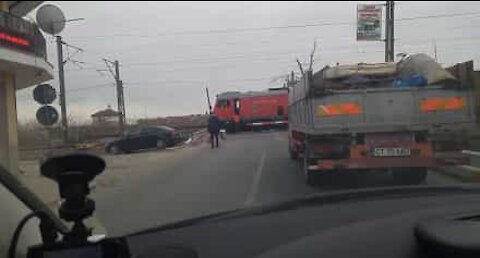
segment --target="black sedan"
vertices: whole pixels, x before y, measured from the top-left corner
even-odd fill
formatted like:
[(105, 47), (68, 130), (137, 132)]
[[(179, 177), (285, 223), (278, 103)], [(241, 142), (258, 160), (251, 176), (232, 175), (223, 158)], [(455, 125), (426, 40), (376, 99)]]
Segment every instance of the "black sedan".
[(138, 131), (134, 133), (128, 134), (124, 137), (117, 140), (111, 142), (106, 145), (106, 152), (113, 154), (127, 153), (139, 150), (156, 148), (158, 149), (162, 149), (173, 146), (185, 140), (185, 137), (181, 135), (178, 131), (172, 128), (165, 126), (157, 126), (153, 127), (149, 127), (143, 128)]

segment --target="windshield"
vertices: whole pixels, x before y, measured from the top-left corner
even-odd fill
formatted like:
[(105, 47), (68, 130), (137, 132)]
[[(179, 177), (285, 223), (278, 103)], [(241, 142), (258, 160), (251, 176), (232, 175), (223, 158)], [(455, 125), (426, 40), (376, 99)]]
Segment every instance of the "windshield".
[[(38, 163), (51, 156), (76, 152), (92, 153), (105, 159), (107, 168), (92, 185), (92, 198), (96, 200), (95, 225), (113, 235), (130, 233), (172, 222), (224, 211), (292, 200), (315, 194), (346, 190), (413, 185), (451, 185), (476, 181), (480, 157), (476, 121), (478, 109), (478, 31), (480, 3), (474, 2), (344, 2), (90, 2), (42, 1), (25, 12), (4, 10), (0, 16), (12, 20), (6, 29), (0, 23), (0, 49), (12, 54), (0, 59), (0, 161), (57, 213), (59, 199), (55, 184), (40, 175)], [(65, 26), (50, 26), (38, 10), (46, 5), (57, 6), (65, 15)]]

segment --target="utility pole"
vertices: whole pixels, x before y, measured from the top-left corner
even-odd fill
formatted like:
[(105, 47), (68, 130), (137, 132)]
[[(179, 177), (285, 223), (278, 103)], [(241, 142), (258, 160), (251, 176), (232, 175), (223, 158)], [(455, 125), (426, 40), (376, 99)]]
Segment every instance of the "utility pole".
[[(118, 116), (120, 132), (121, 135), (124, 135), (125, 129), (126, 118), (124, 95), (123, 86), (123, 82), (120, 78), (119, 65), (119, 61), (117, 60), (113, 61), (113, 62), (109, 60), (104, 58), (104, 62), (106, 63), (107, 67), (114, 78), (116, 83), (117, 95), (117, 102)], [(111, 65), (113, 65), (115, 70), (113, 71), (112, 72)]]
[(65, 145), (68, 141), (68, 124), (67, 115), (66, 102), (65, 89), (64, 66), (65, 62), (63, 59), (63, 44), (62, 37), (58, 35), (56, 36), (57, 52), (58, 60), (59, 80), (59, 84), (60, 94), (59, 99), (61, 111), (61, 126), (64, 143)]
[(121, 134), (123, 135), (125, 130), (125, 120), (126, 118), (125, 111), (124, 93), (123, 88), (123, 82), (120, 78), (119, 69), (119, 62), (117, 59), (114, 63), (115, 67), (115, 71), (117, 88), (118, 105), (119, 115), (119, 121)]
[(394, 1), (386, 1), (386, 23), (385, 30), (386, 28), (385, 36), (386, 34), (385, 45), (385, 62), (394, 62)]
[(204, 88), (206, 89), (207, 100), (209, 109), (209, 113), (213, 112), (212, 111), (212, 108), (210, 100), (208, 87)]

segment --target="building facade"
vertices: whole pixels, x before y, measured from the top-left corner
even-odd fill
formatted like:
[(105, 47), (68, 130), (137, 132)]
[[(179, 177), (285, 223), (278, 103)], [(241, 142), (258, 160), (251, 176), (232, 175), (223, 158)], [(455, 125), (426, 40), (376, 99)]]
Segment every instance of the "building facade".
[[(47, 61), (46, 48), (46, 40), (35, 24), (21, 18), (38, 6), (43, 1), (0, 1), (0, 165), (13, 174), (18, 176), (18, 143), (16, 97), (16, 91), (28, 87), (44, 82), (53, 78), (53, 66)], [(15, 227), (24, 216), (30, 212), (29, 208), (15, 197), (4, 185), (0, 182), (0, 213), (2, 217), (0, 224), (0, 250), (6, 251)], [(38, 223), (29, 223), (24, 230), (17, 249), (20, 254), (24, 254), (28, 245), (39, 243), (40, 237), (38, 230)]]

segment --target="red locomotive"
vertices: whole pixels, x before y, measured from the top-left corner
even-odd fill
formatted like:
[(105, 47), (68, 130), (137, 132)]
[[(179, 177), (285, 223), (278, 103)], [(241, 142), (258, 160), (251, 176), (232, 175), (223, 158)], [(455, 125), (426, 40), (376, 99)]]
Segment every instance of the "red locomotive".
[(286, 128), (288, 124), (288, 88), (274, 88), (266, 91), (244, 92), (246, 93), (236, 92), (227, 92), (217, 95), (215, 105), (213, 111), (216, 116), (222, 121), (227, 132), (234, 132), (242, 130), (250, 130), (271, 128), (275, 127)]

